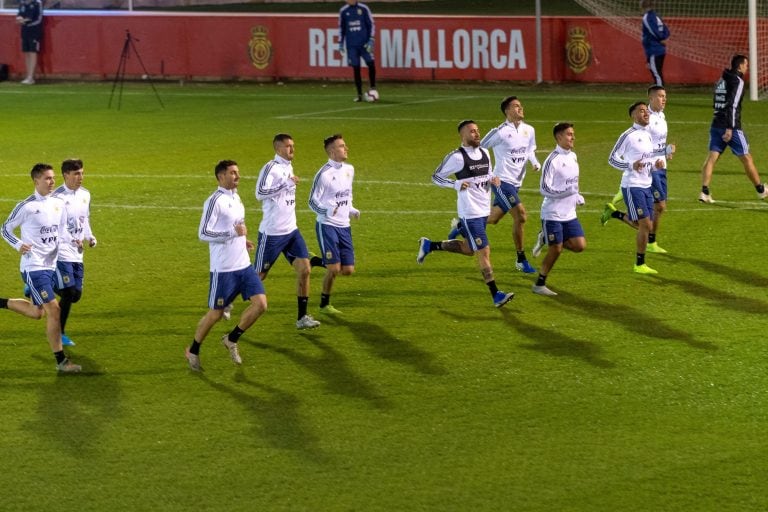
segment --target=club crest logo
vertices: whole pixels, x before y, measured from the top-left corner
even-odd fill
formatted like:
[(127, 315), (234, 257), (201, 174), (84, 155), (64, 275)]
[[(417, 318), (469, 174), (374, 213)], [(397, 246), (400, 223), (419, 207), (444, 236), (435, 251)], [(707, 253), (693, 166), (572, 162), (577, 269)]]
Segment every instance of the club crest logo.
[(48, 300), (49, 295), (47, 291), (43, 290), (40, 294), (42, 299), (45, 301), (47, 298)]
[(68, 275), (64, 275), (66, 276), (63, 276), (63, 280), (64, 284), (69, 284), (70, 282), (70, 277)]
[(643, 209), (641, 208), (637, 208), (637, 211), (638, 217), (642, 217), (644, 214)]
[(566, 46), (566, 63), (573, 72), (578, 74), (583, 72), (590, 66), (592, 59), (592, 49), (591, 45), (587, 40), (587, 30), (581, 27), (574, 27), (568, 31), (568, 38)]
[(272, 55), (272, 46), (271, 41), (267, 38), (268, 30), (265, 26), (256, 26), (251, 29), (252, 38), (249, 42), (249, 57), (254, 67), (261, 70), (266, 68), (270, 63)]
[(477, 237), (476, 239), (475, 237), (475, 243), (478, 247), (483, 245), (482, 244), (483, 242), (481, 238)]
[(325, 254), (325, 259), (328, 260), (332, 259), (333, 255), (331, 251), (327, 251)]
[(217, 298), (216, 303), (217, 306), (221, 306), (221, 307), (225, 306), (223, 298)]

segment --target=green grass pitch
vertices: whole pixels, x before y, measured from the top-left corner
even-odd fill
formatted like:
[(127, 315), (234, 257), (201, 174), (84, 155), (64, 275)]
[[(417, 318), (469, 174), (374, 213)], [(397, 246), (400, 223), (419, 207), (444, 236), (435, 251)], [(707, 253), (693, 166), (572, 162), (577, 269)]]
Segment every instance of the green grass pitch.
[[(121, 110), (107, 108), (112, 84), (53, 83), (27, 88), (14, 84), (0, 85), (3, 189), (0, 193), (1, 219), (33, 189), (28, 173), (32, 164), (81, 157), (86, 163), (85, 185), (93, 193), (92, 224), (100, 245), (86, 254), (86, 285), (82, 301), (74, 306), (67, 331), (78, 344), (69, 352), (85, 368), (82, 375), (58, 377), (45, 340), (43, 324), (0, 310), (1, 486), (2, 510), (291, 510), (443, 510), (665, 510), (764, 510), (768, 493), (768, 380), (765, 335), (768, 275), (765, 263), (768, 204), (758, 201), (737, 160), (728, 153), (719, 163), (711, 189), (717, 205), (698, 204), (700, 166), (707, 152), (711, 91), (670, 88), (667, 114), (678, 155), (669, 163), (670, 201), (658, 239), (670, 254), (647, 256), (658, 277), (633, 275), (634, 232), (613, 220), (603, 228), (598, 221), (604, 202), (618, 189), (619, 173), (607, 165), (608, 151), (629, 122), (626, 106), (645, 95), (643, 87), (381, 84), (379, 104), (354, 104), (351, 84), (157, 84), (166, 107), (162, 110), (147, 83), (126, 84)], [(337, 280), (332, 301), (345, 315), (311, 332), (295, 331), (295, 278), (288, 264), (278, 263), (265, 283), (271, 310), (240, 340), (244, 366), (236, 370), (217, 340), (233, 323), (216, 325), (201, 352), (205, 374), (191, 374), (182, 355), (206, 306), (209, 252), (196, 233), (204, 200), (214, 189), (213, 165), (222, 158), (237, 159), (244, 176), (240, 186), (252, 239), (261, 215), (253, 193), (257, 171), (272, 156), (271, 139), (276, 132), (291, 132), (296, 142), (300, 226), (310, 246), (317, 249), (306, 199), (314, 173), (325, 161), (322, 137), (342, 131), (356, 172), (354, 203), (363, 216), (353, 224), (357, 273)], [(497, 283), (517, 296), (503, 310), (495, 310), (473, 259), (451, 254), (431, 254), (422, 267), (415, 263), (418, 237), (444, 238), (455, 210), (455, 193), (432, 185), (429, 177), (444, 155), (458, 144), (457, 121), (473, 117), (484, 133), (502, 121), (497, 105), (506, 94), (519, 94), (537, 134), (540, 160), (554, 147), (551, 128), (560, 119), (574, 122), (585, 206), (579, 212), (589, 245), (583, 254), (563, 253), (547, 283), (561, 295), (553, 299), (531, 294), (532, 277), (515, 272), (510, 219), (488, 229)], [(745, 103), (744, 121), (758, 167), (768, 180), (768, 104)], [(0, 251), (0, 296), (21, 295), (17, 255), (4, 243)], [(530, 170), (521, 196), (529, 211), (526, 241), (530, 253), (539, 220), (538, 175)], [(322, 271), (313, 273), (311, 311), (317, 308)]]

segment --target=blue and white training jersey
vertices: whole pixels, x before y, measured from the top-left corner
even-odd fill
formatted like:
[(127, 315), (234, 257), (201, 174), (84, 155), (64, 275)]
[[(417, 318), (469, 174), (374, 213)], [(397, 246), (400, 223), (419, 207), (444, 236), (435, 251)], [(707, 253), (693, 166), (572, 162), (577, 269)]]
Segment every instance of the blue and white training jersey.
[(210, 261), (210, 272), (229, 272), (241, 270), (250, 265), (250, 258), (247, 250), (246, 237), (238, 235), (235, 230), (235, 225), (244, 223), (245, 209), (236, 189), (228, 190), (220, 186), (205, 202), (198, 233), (200, 241), (209, 243)]
[[(457, 191), (457, 213), (460, 218), (467, 219), (485, 217), (490, 216), (491, 206), (491, 175), (490, 156), (488, 150), (481, 147), (474, 147), (462, 146), (447, 155), (433, 173), (432, 182), (443, 188), (452, 188)], [(466, 188), (461, 189), (463, 183), (468, 184)], [(450, 179), (450, 175), (454, 175), (454, 179)]]
[(482, 147), (493, 150), (495, 163), (493, 173), (497, 177), (502, 181), (513, 185), (519, 189), (522, 185), (526, 171), (526, 163), (530, 162), (534, 167), (541, 167), (535, 155), (536, 146), (535, 131), (531, 125), (521, 122), (516, 126), (507, 120), (500, 125), (487, 133), (480, 143)]
[[(89, 219), (91, 195), (89, 191), (83, 187), (73, 190), (68, 189), (66, 185), (62, 185), (53, 192), (53, 196), (62, 200), (65, 206), (67, 230), (74, 241), (80, 241), (87, 245), (90, 240), (95, 238), (92, 232)], [(76, 245), (70, 244), (64, 244), (59, 247), (58, 261), (83, 263), (83, 254)]]
[(259, 228), (260, 232), (270, 236), (289, 234), (297, 229), (295, 206), (296, 185), (293, 179), (294, 175), (291, 161), (286, 160), (279, 155), (275, 155), (274, 159), (264, 165), (258, 176), (255, 193), (257, 200), (261, 202), (263, 215)]
[(541, 220), (564, 221), (576, 219), (576, 207), (580, 202), (579, 187), (579, 167), (576, 154), (572, 151), (556, 146), (544, 162), (541, 173), (540, 182), (540, 193), (544, 197), (541, 208)]
[(370, 8), (365, 4), (358, 2), (353, 5), (346, 4), (339, 10), (339, 43), (342, 44), (346, 43), (347, 48), (354, 47), (364, 47), (370, 39), (375, 37), (375, 26), (372, 14)]
[(309, 206), (317, 215), (316, 219), (318, 223), (344, 228), (350, 226), (350, 213), (355, 212), (353, 205), (352, 185), (354, 177), (354, 167), (343, 162), (338, 162), (329, 159), (327, 163), (323, 165), (315, 175), (310, 193)]
[[(656, 160), (662, 160), (664, 163), (663, 169), (666, 169), (667, 165), (666, 151), (667, 145), (668, 125), (663, 111), (655, 112), (649, 108), (650, 116), (648, 128), (646, 129), (650, 132), (653, 145), (654, 151), (657, 156)], [(653, 171), (660, 170), (654, 166)]]
[[(654, 164), (658, 157), (654, 152), (650, 131), (635, 122), (631, 127), (621, 134), (609, 156), (609, 164), (622, 172), (621, 188), (627, 188), (632, 187), (647, 188), (651, 187), (652, 183), (651, 173), (654, 168)], [(640, 160), (642, 165), (639, 170), (633, 170), (633, 164)]]
[[(60, 245), (71, 244), (72, 240), (66, 228), (66, 213), (63, 201), (50, 195), (44, 196), (35, 191), (32, 195), (17, 204), (2, 227), (2, 238), (18, 252), (23, 244), (31, 245), (31, 250), (21, 256), (20, 265), (20, 272), (48, 270), (55, 270), (58, 253)], [(14, 231), (21, 226), (21, 238), (16, 238)]]

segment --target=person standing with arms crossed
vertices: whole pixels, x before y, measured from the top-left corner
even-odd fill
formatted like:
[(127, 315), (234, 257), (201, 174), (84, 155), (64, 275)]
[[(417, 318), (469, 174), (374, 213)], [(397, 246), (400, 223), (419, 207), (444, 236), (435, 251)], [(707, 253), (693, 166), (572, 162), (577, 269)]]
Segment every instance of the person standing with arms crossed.
[(78, 159), (68, 159), (62, 163), (61, 168), (64, 184), (54, 191), (53, 196), (60, 199), (64, 202), (67, 219), (67, 229), (74, 242), (74, 245), (65, 244), (60, 247), (57, 262), (55, 291), (60, 297), (59, 303), (61, 311), (60, 319), (63, 345), (74, 346), (75, 344), (65, 333), (66, 324), (73, 303), (77, 303), (82, 296), (84, 272), (83, 253), (85, 244), (92, 248), (97, 245), (97, 241), (91, 230), (90, 221), (90, 204), (91, 194), (86, 188), (82, 187), (83, 175), (83, 162)]
[(659, 16), (653, 11), (654, 4), (653, 0), (641, 0), (640, 4), (644, 12), (642, 18), (642, 43), (646, 57), (647, 65), (652, 77), (654, 84), (660, 86), (664, 86), (663, 71), (663, 67), (666, 50), (667, 41), (670, 36), (670, 31)]
[(363, 100), (361, 67), (360, 63), (361, 59), (365, 61), (369, 71), (370, 90), (376, 91), (376, 69), (374, 57), (375, 29), (374, 20), (370, 9), (367, 5), (354, 0), (346, 0), (346, 4), (339, 10), (339, 44), (338, 51), (343, 54), (346, 46), (347, 64), (353, 68), (353, 72), (357, 95), (354, 101), (359, 102)]
[(715, 203), (709, 189), (715, 164), (727, 146), (731, 148), (732, 153), (738, 157), (742, 164), (747, 177), (754, 186), (759, 199), (764, 200), (768, 195), (766, 184), (762, 183), (752, 157), (749, 151), (749, 143), (745, 134), (741, 128), (741, 108), (746, 86), (744, 76), (749, 68), (749, 62), (747, 57), (743, 55), (736, 55), (732, 58), (730, 68), (723, 71), (721, 78), (716, 84), (713, 101), (714, 112), (710, 130), (709, 152), (702, 169), (702, 185), (699, 201), (703, 203)]
[(459, 230), (464, 240), (453, 239), (435, 242), (426, 237), (420, 237), (417, 263), (422, 264), (428, 254), (437, 251), (443, 251), (471, 256), (476, 255), (484, 281), (488, 287), (495, 307), (499, 308), (505, 305), (514, 297), (514, 293), (507, 293), (498, 289), (494, 276), (490, 256), (490, 247), (486, 232), (486, 223), (491, 210), (491, 186), (499, 186), (500, 178), (492, 175), (489, 151), (480, 146), (481, 138), (478, 126), (472, 119), (459, 122), (458, 130), (462, 146), (446, 155), (432, 175), (432, 182), (441, 187), (454, 189), (457, 193), (457, 209), (459, 220)]
[(202, 371), (199, 353), (201, 345), (212, 328), (223, 316), (224, 308), (234, 300), (239, 294), (251, 303), (242, 313), (236, 327), (222, 337), (221, 342), (228, 351), (234, 364), (239, 365), (243, 363), (238, 348), (238, 339), (267, 310), (267, 300), (263, 285), (250, 261), (249, 251), (256, 247), (246, 238), (245, 209), (237, 191), (240, 175), (238, 164), (232, 160), (222, 160), (215, 167), (215, 174), (219, 187), (205, 202), (198, 232), (199, 240), (209, 243), (210, 261), (210, 280), (207, 312), (198, 323), (191, 346), (186, 351), (186, 357), (191, 371)]
[[(60, 308), (54, 291), (55, 283), (56, 260), (60, 247), (73, 243), (67, 228), (64, 203), (59, 199), (52, 196), (55, 186), (55, 174), (50, 164), (38, 163), (30, 170), (35, 189), (33, 194), (16, 205), (2, 227), (2, 237), (12, 247), (21, 254), (20, 266), (21, 276), (30, 291), (31, 303), (21, 299), (0, 299), (0, 308), (6, 308), (28, 317), (38, 319), (45, 313), (46, 319), (46, 336), (56, 361), (56, 367), (59, 373), (76, 373), (81, 371), (81, 366), (74, 363), (63, 353), (60, 318)], [(15, 237), (14, 230), (20, 226), (21, 238)]]
[(634, 124), (619, 137), (609, 156), (609, 164), (622, 172), (621, 187), (624, 201), (627, 206), (627, 218), (638, 227), (636, 238), (636, 262), (632, 271), (642, 274), (654, 274), (659, 273), (644, 262), (648, 241), (648, 236), (652, 227), (654, 208), (651, 173), (654, 168), (661, 169), (666, 164), (655, 154), (651, 135), (647, 128), (650, 118), (650, 112), (646, 103), (641, 101), (632, 104), (629, 108), (629, 114)]
[(342, 313), (329, 302), (335, 280), (338, 275), (348, 276), (354, 273), (355, 258), (350, 221), (351, 218), (359, 219), (361, 213), (353, 205), (353, 195), (352, 188), (354, 177), (354, 167), (346, 162), (348, 157), (348, 149), (341, 133), (324, 139), (324, 147), (329, 159), (315, 175), (309, 197), (309, 206), (316, 214), (316, 233), (326, 271), (323, 281), (320, 306), (320, 313), (328, 315), (337, 315)]
[(310, 288), (310, 258), (305, 241), (298, 228), (295, 210), (295, 201), (296, 189), (299, 179), (293, 172), (292, 163), (295, 151), (294, 139), (289, 135), (283, 133), (275, 135), (273, 142), (275, 157), (262, 168), (257, 179), (256, 197), (262, 204), (263, 217), (259, 229), (254, 266), (263, 282), (266, 278), (269, 271), (282, 253), (293, 267), (297, 276), (298, 317), (296, 323), (297, 329), (309, 329), (317, 327), (321, 324), (307, 313)]
[(546, 296), (554, 296), (558, 294), (546, 287), (546, 280), (564, 248), (577, 253), (581, 252), (587, 247), (583, 229), (576, 215), (576, 207), (586, 203), (579, 191), (579, 167), (576, 155), (573, 151), (575, 136), (573, 124), (563, 122), (555, 125), (553, 134), (557, 144), (553, 152), (548, 156), (543, 165), (540, 181), (540, 192), (544, 197), (541, 208), (542, 229), (533, 252), (537, 257), (547, 243), (548, 249), (541, 266), (537, 281), (532, 287), (533, 293)]
[(20, 82), (25, 85), (30, 85), (35, 84), (34, 74), (37, 66), (38, 56), (41, 49), (41, 44), (43, 36), (43, 5), (41, 0), (20, 0), (16, 21), (21, 27), (21, 44), (25, 59), (26, 77)]

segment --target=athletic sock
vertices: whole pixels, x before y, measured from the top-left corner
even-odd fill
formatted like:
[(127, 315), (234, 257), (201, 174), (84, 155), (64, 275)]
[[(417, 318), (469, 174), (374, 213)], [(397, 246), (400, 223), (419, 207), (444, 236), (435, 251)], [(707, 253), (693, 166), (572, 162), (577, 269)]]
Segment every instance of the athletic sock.
[(764, 193), (765, 187), (764, 189), (764, 184), (761, 183), (755, 186), (757, 193), (762, 194)]
[(648, 238), (648, 243), (651, 244), (656, 242), (656, 234), (654, 233), (649, 233)]
[(624, 212), (618, 211), (614, 211), (613, 213), (612, 211), (611, 217), (614, 218), (621, 220), (623, 220), (626, 214)]
[(298, 297), (298, 316), (297, 321), (304, 317), (307, 313), (308, 303), (309, 297)]
[(64, 355), (63, 349), (62, 351), (54, 352), (54, 354), (57, 364), (62, 363), (66, 358), (65, 353)]
[(430, 246), (429, 250), (430, 252), (443, 250), (442, 249), (442, 242), (440, 241), (430, 241)]
[(327, 294), (321, 293), (321, 297), (320, 306), (322, 308), (328, 306), (330, 303), (330, 294)]
[(190, 354), (199, 355), (199, 351), (201, 346), (201, 343), (200, 343), (195, 340), (194, 339), (189, 349)]
[(235, 326), (233, 330), (229, 333), (228, 338), (229, 341), (233, 343), (237, 343), (242, 334), (245, 332), (244, 330), (239, 328), (239, 326)]
[(525, 262), (526, 260), (525, 251), (517, 251), (517, 262), (520, 263)]
[(545, 284), (547, 276), (539, 273), (537, 280), (535, 284), (537, 286), (545, 286)]
[(313, 267), (325, 267), (324, 263), (322, 258), (318, 256), (312, 256), (310, 259), (310, 266)]
[(645, 263), (645, 253), (637, 253), (636, 256), (636, 265), (639, 266), (644, 265)]
[(710, 191), (708, 186), (702, 186), (702, 193), (706, 195), (710, 195)]
[(495, 280), (489, 281), (491, 282), (486, 283), (489, 289), (492, 296), (496, 296), (494, 295), (499, 291), (497, 286), (495, 282)]
[(9, 299), (1, 298), (0, 299), (0, 309), (7, 309), (8, 307), (8, 303)]

